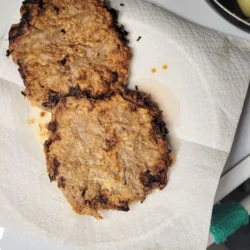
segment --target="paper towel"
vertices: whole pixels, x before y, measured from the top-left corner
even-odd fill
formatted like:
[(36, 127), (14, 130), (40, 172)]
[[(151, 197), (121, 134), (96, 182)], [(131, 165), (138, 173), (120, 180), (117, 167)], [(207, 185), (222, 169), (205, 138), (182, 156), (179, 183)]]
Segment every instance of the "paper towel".
[[(230, 149), (248, 87), (250, 59), (250, 46), (249, 42), (222, 35), (216, 32), (189, 23), (163, 10), (141, 1), (127, 0), (122, 2), (125, 6), (120, 6), (121, 1), (113, 0), (110, 4), (120, 12), (120, 21), (129, 32), (130, 45), (133, 51), (130, 86), (138, 85), (140, 89), (150, 93), (159, 103), (164, 112), (164, 116), (170, 130), (170, 137), (177, 160), (170, 173), (167, 187), (148, 196), (143, 204), (139, 203), (133, 204), (129, 212), (109, 211), (102, 212), (104, 219), (100, 221), (88, 216), (81, 216), (74, 213), (55, 184), (50, 183), (47, 175), (42, 146), (27, 121), (33, 117), (31, 105), (21, 96), (22, 84), (15, 65), (5, 58), (4, 52), (7, 47), (7, 42), (4, 38), (1, 44), (0, 63), (1, 90), (0, 107), (1, 120), (0, 133), (0, 214), (0, 226), (16, 230), (25, 234), (32, 234), (44, 239), (52, 240), (62, 244), (71, 249), (141, 249), (200, 250), (206, 248), (213, 201), (219, 178)], [(152, 68), (157, 70), (152, 74)]]

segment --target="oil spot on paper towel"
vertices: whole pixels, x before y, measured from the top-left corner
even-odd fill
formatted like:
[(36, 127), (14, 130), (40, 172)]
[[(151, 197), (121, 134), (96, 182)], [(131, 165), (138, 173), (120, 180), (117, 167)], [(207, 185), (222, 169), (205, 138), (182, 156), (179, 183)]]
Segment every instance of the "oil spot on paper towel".
[(139, 90), (149, 94), (152, 96), (153, 101), (154, 101), (158, 104), (160, 109), (163, 110), (163, 117), (165, 122), (169, 125), (174, 125), (178, 126), (179, 124), (180, 108), (180, 104), (176, 97), (171, 89), (167, 87), (167, 85), (160, 82), (154, 79), (148, 78), (144, 78), (146, 79), (141, 79), (136, 81), (136, 85), (138, 86)]
[(41, 117), (44, 117), (46, 114), (46, 112), (42, 111), (40, 114)]
[(34, 131), (35, 136), (39, 142), (43, 144), (46, 140), (48, 137), (48, 127), (47, 129), (48, 123), (49, 123), (51, 118), (51, 114), (48, 112), (43, 111), (40, 109), (36, 107), (32, 107), (31, 110), (31, 117), (27, 122), (27, 124), (31, 126), (33, 133)]
[(169, 67), (165, 64), (163, 64), (162, 67), (163, 70), (165, 70)]
[[(162, 70), (167, 70), (168, 69), (168, 65), (166, 64), (164, 64), (161, 66)], [(151, 71), (152, 73), (156, 73), (157, 69), (156, 68), (152, 68)]]
[(27, 121), (28, 125), (29, 123), (30, 125), (35, 123), (35, 119), (33, 118), (32, 118)]
[(163, 111), (163, 118), (166, 123), (169, 130), (169, 135), (168, 135), (171, 146), (175, 154), (177, 154), (179, 150), (180, 146), (180, 141), (175, 132), (176, 127), (180, 126), (180, 103), (179, 101), (171, 89), (167, 85), (160, 82), (152, 78), (141, 78), (143, 79), (136, 80), (135, 84), (139, 90), (151, 95), (152, 100), (156, 102), (161, 110)]

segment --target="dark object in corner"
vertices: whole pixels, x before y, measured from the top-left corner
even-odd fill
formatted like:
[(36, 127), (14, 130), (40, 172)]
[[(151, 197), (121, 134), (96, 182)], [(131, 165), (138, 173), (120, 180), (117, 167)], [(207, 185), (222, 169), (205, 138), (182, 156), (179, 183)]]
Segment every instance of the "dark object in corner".
[(250, 242), (250, 226), (248, 223), (248, 225), (243, 227), (236, 231), (233, 235), (229, 236), (229, 237), (225, 243), (229, 250), (249, 250)]
[(237, 0), (217, 0), (219, 1), (211, 0), (206, 0), (215, 11), (217, 11), (217, 13), (229, 22), (242, 30), (246, 32), (250, 33), (250, 24), (248, 18), (244, 15), (239, 6), (237, 2)]
[(237, 16), (243, 19), (247, 19), (247, 18), (243, 13), (240, 8), (237, 2), (237, 0), (219, 0), (220, 3), (230, 11), (236, 15)]

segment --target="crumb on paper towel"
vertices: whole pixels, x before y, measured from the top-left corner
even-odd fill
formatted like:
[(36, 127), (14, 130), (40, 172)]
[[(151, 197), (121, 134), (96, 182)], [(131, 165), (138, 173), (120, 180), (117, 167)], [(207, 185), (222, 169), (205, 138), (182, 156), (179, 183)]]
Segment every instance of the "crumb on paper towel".
[(155, 67), (154, 69), (153, 67), (151, 70), (152, 73), (155, 73), (156, 71)]
[(27, 122), (31, 128), (36, 137), (41, 144), (45, 143), (44, 142), (48, 137), (48, 123), (50, 122), (51, 118), (51, 113), (47, 112), (36, 107), (32, 107), (31, 110), (31, 117)]
[(139, 36), (136, 41), (140, 41), (141, 37), (142, 36)]
[(170, 167), (174, 167), (174, 166), (176, 162), (176, 156), (172, 151), (169, 156), (171, 162)]
[(123, 2), (122, 4), (121, 2), (120, 6), (124, 6)]
[(162, 67), (163, 70), (165, 70), (169, 67), (165, 64), (163, 64)]
[(11, 53), (10, 50), (7, 50), (6, 53), (6, 57), (9, 57)]

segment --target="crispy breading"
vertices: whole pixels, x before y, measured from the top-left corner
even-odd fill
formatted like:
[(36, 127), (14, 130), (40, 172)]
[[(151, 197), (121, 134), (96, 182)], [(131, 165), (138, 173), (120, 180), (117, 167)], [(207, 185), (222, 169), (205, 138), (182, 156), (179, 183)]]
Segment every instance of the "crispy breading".
[(150, 100), (148, 96), (137, 91), (125, 90), (100, 99), (96, 99), (79, 96), (63, 98), (52, 111), (52, 122), (48, 125), (49, 133), (49, 138), (44, 145), (47, 163), (47, 169), (51, 181), (55, 180), (74, 211), (80, 214), (89, 214), (99, 219), (103, 218), (98, 211), (105, 209), (114, 209), (128, 212), (130, 203), (137, 201), (143, 201), (146, 195), (150, 193), (156, 188), (163, 189), (167, 181), (167, 170), (171, 163), (171, 152), (166, 139), (167, 129), (161, 118), (161, 111)]
[(105, 1), (99, 0), (25, 0), (21, 8), (21, 13), (22, 17), (19, 24), (12, 25), (9, 34), (9, 47), (8, 54), (11, 54), (14, 62), (18, 64), (20, 73), (24, 81), (26, 87), (25, 94), (31, 103), (46, 110), (50, 110), (59, 100), (61, 96), (69, 95), (77, 89), (83, 91), (92, 97), (99, 97), (117, 89), (126, 86), (129, 73), (129, 65), (131, 57), (131, 52), (129, 48), (126, 44), (126, 32), (117, 22), (116, 10), (107, 8)]

